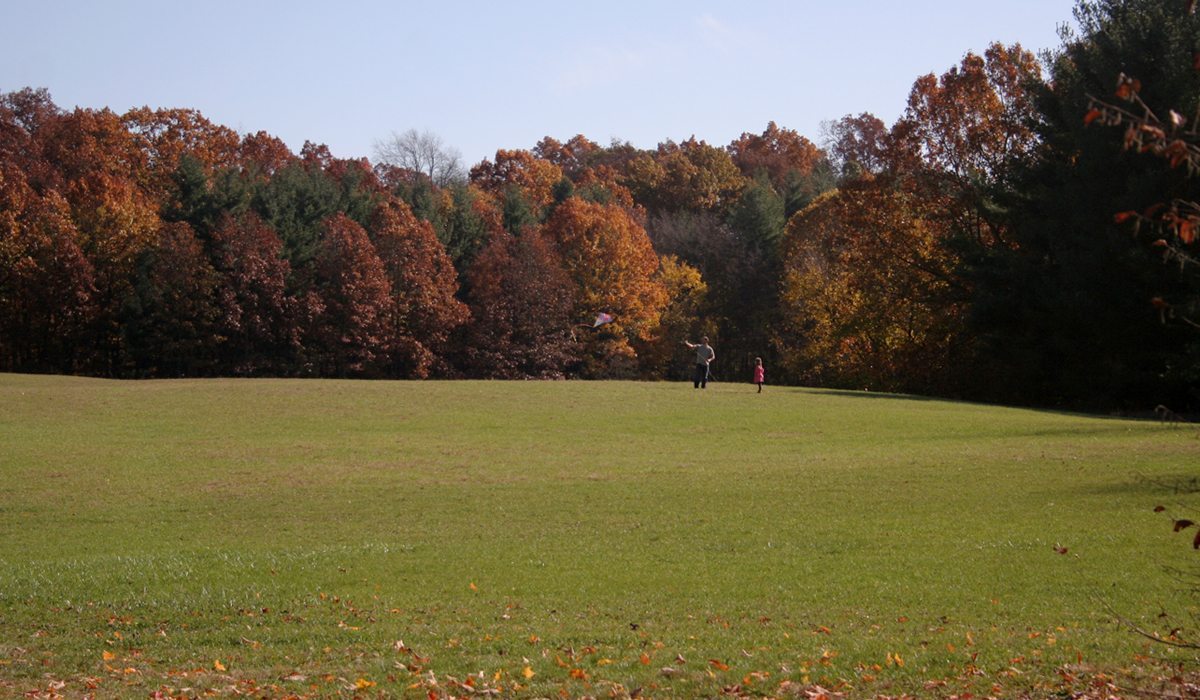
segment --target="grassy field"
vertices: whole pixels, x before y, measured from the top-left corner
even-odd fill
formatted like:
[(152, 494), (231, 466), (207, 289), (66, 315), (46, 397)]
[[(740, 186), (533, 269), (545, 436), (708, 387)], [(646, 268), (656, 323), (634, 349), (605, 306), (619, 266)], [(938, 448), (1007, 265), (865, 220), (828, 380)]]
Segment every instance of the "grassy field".
[(1147, 683), (1197, 654), (1148, 641), (1115, 622), (1113, 611), (1150, 630), (1190, 629), (1193, 601), (1163, 566), (1196, 567), (1189, 534), (1172, 534), (1168, 515), (1196, 507), (1200, 497), (1170, 487), (1198, 475), (1200, 431), (1192, 427), (858, 393), (717, 384), (702, 392), (680, 383), (566, 382), (386, 382), (251, 380), (112, 381), (0, 374), (0, 697), (30, 693), (118, 697), (162, 695), (349, 696), (685, 696), (731, 694), (809, 697), (819, 687), (850, 696), (1073, 693), (1097, 683)]

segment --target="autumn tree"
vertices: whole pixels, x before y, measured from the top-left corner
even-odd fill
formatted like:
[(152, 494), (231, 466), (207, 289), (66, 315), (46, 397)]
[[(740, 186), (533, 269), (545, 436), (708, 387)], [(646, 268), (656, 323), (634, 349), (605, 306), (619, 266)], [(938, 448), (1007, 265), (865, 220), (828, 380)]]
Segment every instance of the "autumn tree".
[(981, 57), (969, 51), (960, 63), (939, 76), (928, 74), (917, 79), (911, 90), (905, 117), (913, 126), (913, 136), (920, 145), (927, 166), (960, 178), (989, 178), (998, 176), (1006, 164), (1025, 158), (1035, 147), (1037, 142), (1032, 129), (1035, 117), (1032, 89), (1041, 83), (1041, 71), (1036, 57), (1018, 44), (1009, 46), (993, 42)]
[(238, 147), (238, 164), (254, 179), (268, 179), (284, 167), (296, 161), (296, 157), (283, 141), (262, 131), (243, 136)]
[(533, 150), (533, 155), (549, 162), (560, 168), (566, 176), (577, 182), (584, 172), (592, 168), (592, 161), (604, 150), (599, 145), (580, 134), (573, 137), (564, 143), (548, 136), (539, 141)]
[(94, 271), (96, 316), (89, 345), (94, 349), (95, 371), (102, 373), (120, 372), (127, 358), (124, 352), (119, 316), (121, 307), (133, 291), (134, 268), (139, 255), (154, 242), (160, 225), (155, 201), (139, 184), (147, 173), (147, 157), (117, 115), (108, 110), (100, 111), (77, 109), (52, 120), (38, 131), (41, 152), (55, 172), (53, 186), (68, 202), (80, 247)]
[(187, 156), (208, 172), (233, 168), (238, 164), (238, 153), (241, 139), (235, 131), (227, 127), (214, 124), (194, 109), (163, 109), (151, 110), (147, 107), (129, 110), (121, 118), (126, 128), (134, 137), (147, 158), (147, 173), (143, 185), (154, 198), (161, 200), (167, 196), (172, 175), (177, 172), (182, 158)]
[(559, 205), (545, 225), (546, 234), (554, 243), (563, 261), (563, 266), (575, 285), (574, 316), (577, 323), (585, 323), (603, 311), (611, 314), (617, 319), (604, 332), (590, 335), (586, 343), (584, 374), (588, 376), (606, 376), (632, 373), (636, 368), (636, 357), (631, 343), (649, 340), (657, 329), (661, 311), (667, 300), (665, 290), (656, 276), (658, 260), (645, 230), (622, 208), (572, 198)]
[(309, 334), (310, 350), (320, 374), (324, 376), (376, 376), (389, 362), (388, 350), (393, 346), (389, 313), (392, 302), (387, 272), (364, 229), (345, 214), (337, 213), (322, 223), (322, 234), (314, 256), (314, 290), (319, 294), (322, 307)]
[(297, 299), (287, 294), (287, 282), (290, 271), (280, 237), (252, 211), (238, 215), (226, 214), (211, 234), (214, 266), (221, 276), (219, 300), (222, 311), (220, 333), (222, 340), (220, 348), (222, 371), (240, 375), (292, 374), (296, 372), (302, 338), (301, 331), (307, 324), (300, 315), (301, 309)]
[(635, 201), (652, 212), (693, 211), (709, 211), (724, 215), (747, 183), (727, 151), (697, 140), (693, 137), (681, 143), (670, 141), (660, 144), (655, 152), (639, 154), (629, 162), (625, 171), (625, 182), (633, 194)]
[(388, 281), (390, 297), (386, 313), (387, 335), (391, 343), (389, 373), (395, 376), (424, 378), (437, 369), (445, 370), (444, 355), (448, 352), (447, 343), (453, 330), (468, 319), (467, 307), (456, 298), (457, 276), (451, 260), (429, 223), (418, 220), (404, 203), (395, 200), (380, 207), (370, 228), (370, 235)]
[(787, 217), (803, 208), (820, 194), (833, 186), (833, 173), (827, 155), (813, 143), (793, 130), (778, 127), (772, 120), (762, 134), (744, 133), (728, 147), (732, 160), (746, 178), (752, 180), (762, 176), (784, 203)]
[(845, 179), (854, 179), (864, 174), (878, 174), (895, 169), (911, 169), (916, 166), (917, 156), (909, 143), (892, 132), (884, 122), (873, 114), (864, 112), (858, 115), (849, 115), (823, 125), (828, 149), (838, 175)]
[(12, 93), (0, 93), (0, 161), (20, 170), (24, 181), (37, 192), (44, 192), (50, 189), (61, 189), (61, 180), (56, 168), (46, 152), (45, 135), (55, 127), (62, 116), (62, 111), (56, 106), (47, 90), (26, 88)]
[(0, 367), (8, 371), (45, 371), (74, 372), (80, 367), (88, 328), (93, 316), (93, 271), (77, 243), (77, 234), (67, 202), (53, 190), (41, 197), (27, 184), (21, 171), (9, 163), (0, 163)]
[(672, 255), (661, 256), (658, 277), (666, 293), (667, 302), (662, 311), (657, 332), (648, 342), (639, 343), (637, 347), (643, 375), (658, 379), (687, 379), (692, 371), (692, 359), (680, 353), (680, 339), (697, 338), (707, 335), (716, 336), (715, 324), (703, 322), (703, 313), (706, 308), (708, 288), (698, 269)]
[(534, 216), (539, 219), (544, 209), (554, 202), (554, 189), (564, 176), (562, 169), (550, 161), (535, 156), (532, 152), (523, 150), (497, 150), (494, 161), (485, 159), (470, 170), (470, 182), (497, 197), (503, 199), (515, 188), (533, 210)]
[(565, 376), (577, 363), (579, 325), (575, 315), (575, 285), (563, 266), (561, 257), (552, 242), (535, 227), (518, 236), (505, 233), (495, 236), (478, 254), (467, 273), (467, 287), (473, 321), (462, 335), (461, 363), (470, 376), (496, 378), (556, 378)]
[(870, 114), (849, 116), (828, 126), (830, 150), (842, 173), (839, 190), (822, 197), (790, 223), (781, 300), (783, 361), (803, 380), (957, 395), (970, 391), (972, 376), (958, 370), (972, 361), (972, 336), (961, 330), (973, 289), (963, 271), (970, 260), (1003, 243), (1005, 226), (995, 199), (1013, 165), (1037, 147), (1032, 93), (1041, 83), (1036, 59), (1018, 46), (991, 45), (983, 57), (970, 53), (940, 76), (924, 75), (914, 83), (905, 113), (890, 129)]
[(881, 187), (870, 179), (858, 179), (821, 198), (789, 222), (784, 247), (784, 274), (781, 295), (782, 324), (776, 330), (782, 368), (802, 382), (850, 388), (942, 394), (953, 393), (964, 340), (959, 332), (964, 311), (954, 274), (955, 259), (943, 244), (945, 233), (937, 219), (922, 210), (939, 206), (898, 187)]

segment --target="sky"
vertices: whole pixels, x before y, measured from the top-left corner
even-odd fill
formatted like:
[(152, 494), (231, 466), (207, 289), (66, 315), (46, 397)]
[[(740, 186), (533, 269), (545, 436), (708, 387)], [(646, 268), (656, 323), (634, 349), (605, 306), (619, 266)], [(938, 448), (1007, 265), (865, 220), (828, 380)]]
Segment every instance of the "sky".
[(241, 133), (268, 132), (298, 151), (306, 140), (327, 145), (336, 158), (373, 158), (375, 142), (410, 129), (431, 131), (460, 152), (467, 167), (494, 155), (497, 149), (532, 149), (545, 135), (564, 141), (579, 133), (604, 146), (616, 139), (643, 149), (692, 137), (723, 147), (745, 133), (761, 133), (771, 121), (821, 144), (821, 122), (869, 111), (889, 124), (902, 114), (911, 85), (921, 74), (946, 72), (970, 50), (981, 54), (991, 42), (1018, 43), (1035, 52), (1060, 46), (1058, 26), (1071, 23), (1075, 0), (742, 0), (736, 3), (702, 0), (358, 1), (259, 0), (187, 2), (128, 0), (0, 0), (0, 92), (43, 87), (61, 108), (190, 108)]

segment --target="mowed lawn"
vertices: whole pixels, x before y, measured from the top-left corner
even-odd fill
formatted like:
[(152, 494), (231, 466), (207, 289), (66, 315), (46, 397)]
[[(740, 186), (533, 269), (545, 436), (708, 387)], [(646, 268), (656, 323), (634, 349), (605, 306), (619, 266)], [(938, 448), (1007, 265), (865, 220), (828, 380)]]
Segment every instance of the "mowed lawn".
[(132, 697), (151, 695), (360, 696), (685, 696), (729, 694), (809, 697), (821, 688), (848, 696), (1078, 693), (1096, 682), (1147, 683), (1197, 654), (1148, 641), (1115, 621), (1114, 612), (1152, 631), (1190, 630), (1193, 600), (1167, 566), (1198, 572), (1190, 532), (1172, 534), (1170, 514), (1186, 515), (1200, 500), (1184, 488), (1200, 471), (1200, 431), (1195, 427), (859, 393), (717, 383), (699, 392), (688, 383), (215, 380), (125, 382), (0, 374), (0, 697), (30, 693)]

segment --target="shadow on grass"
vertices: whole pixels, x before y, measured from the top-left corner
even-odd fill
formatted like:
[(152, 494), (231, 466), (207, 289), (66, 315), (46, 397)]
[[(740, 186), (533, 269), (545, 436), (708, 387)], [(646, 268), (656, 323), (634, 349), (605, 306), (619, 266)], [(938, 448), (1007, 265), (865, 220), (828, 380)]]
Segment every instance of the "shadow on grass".
[(1061, 416), (1105, 420), (1156, 422), (1165, 427), (1180, 429), (1194, 428), (1200, 425), (1160, 406), (1153, 410), (1129, 413), (1099, 413), (1082, 410), (1059, 409), (1027, 405), (1000, 403), (989, 403), (978, 401), (930, 396), (862, 390), (800, 387), (810, 394), (833, 396), (844, 398), (866, 399), (877, 400), (881, 399), (917, 402), (936, 402), (969, 406), (1005, 408)]
[(1093, 484), (1082, 489), (1083, 493), (1103, 495), (1118, 495), (1125, 496), (1135, 494), (1162, 497), (1188, 496), (1200, 493), (1200, 470), (1189, 473), (1183, 472), (1150, 476), (1138, 473), (1130, 474), (1129, 478), (1113, 483)]
[(1184, 495), (1200, 493), (1200, 474), (1194, 473), (1187, 474), (1170, 474), (1151, 477), (1139, 474), (1135, 476), (1134, 482), (1146, 490), (1154, 492), (1176, 495)]
[(936, 401), (940, 402), (969, 404), (970, 402), (918, 395), (880, 392), (874, 392), (862, 390), (819, 388), (805, 388), (806, 393), (851, 398), (874, 399), (885, 399), (926, 402)]

